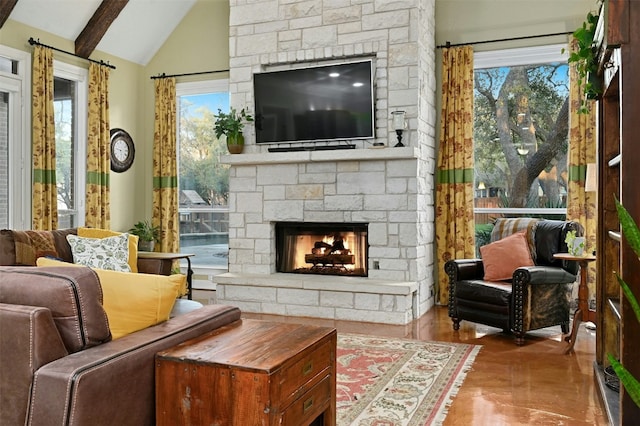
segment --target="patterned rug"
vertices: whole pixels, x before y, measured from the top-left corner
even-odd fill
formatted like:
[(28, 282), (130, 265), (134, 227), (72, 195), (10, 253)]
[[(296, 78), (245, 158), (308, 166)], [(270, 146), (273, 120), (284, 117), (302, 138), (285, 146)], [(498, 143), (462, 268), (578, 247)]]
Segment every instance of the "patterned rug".
[(356, 426), (437, 425), (443, 422), (449, 407), (481, 347), (474, 345), (384, 338), (351, 334), (338, 334), (337, 356), (337, 426)]

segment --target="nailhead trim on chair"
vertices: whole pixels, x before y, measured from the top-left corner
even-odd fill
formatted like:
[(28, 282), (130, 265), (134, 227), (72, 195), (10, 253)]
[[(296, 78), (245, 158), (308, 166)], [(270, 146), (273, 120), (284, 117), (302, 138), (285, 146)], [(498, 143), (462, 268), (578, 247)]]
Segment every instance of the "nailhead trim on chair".
[(456, 268), (453, 263), (447, 262), (445, 265), (445, 270), (449, 278), (449, 297), (448, 310), (449, 316), (453, 318), (456, 314), (454, 307), (455, 301), (455, 296), (454, 298), (455, 290), (455, 274)]
[(524, 332), (523, 316), (524, 312), (524, 301), (525, 297), (524, 292), (524, 283), (530, 280), (529, 274), (527, 270), (515, 270), (513, 277), (513, 288), (512, 293), (514, 305), (512, 311), (514, 321), (513, 322), (513, 332), (518, 336), (523, 336)]

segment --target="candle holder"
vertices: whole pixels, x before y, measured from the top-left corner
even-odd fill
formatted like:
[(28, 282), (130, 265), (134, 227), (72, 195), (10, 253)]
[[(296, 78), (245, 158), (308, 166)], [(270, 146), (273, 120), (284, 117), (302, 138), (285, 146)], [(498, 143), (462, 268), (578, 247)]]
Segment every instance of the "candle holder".
[(392, 114), (392, 119), (393, 127), (396, 132), (398, 142), (394, 147), (402, 147), (406, 146), (402, 143), (402, 138), (403, 132), (406, 127), (405, 115), (405, 111), (394, 111), (390, 114)]

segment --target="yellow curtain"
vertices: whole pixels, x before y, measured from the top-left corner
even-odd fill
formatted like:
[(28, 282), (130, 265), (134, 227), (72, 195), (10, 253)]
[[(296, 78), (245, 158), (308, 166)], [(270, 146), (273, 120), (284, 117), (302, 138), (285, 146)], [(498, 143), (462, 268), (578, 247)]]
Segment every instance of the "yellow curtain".
[(108, 229), (110, 228), (110, 193), (109, 189), (110, 157), (110, 132), (108, 94), (110, 68), (99, 64), (91, 63), (89, 67), (88, 134), (86, 184), (86, 202), (85, 225), (90, 227)]
[(444, 271), (444, 264), (450, 259), (475, 257), (474, 195), (473, 188), (474, 175), (473, 152), (473, 49), (469, 46), (443, 49), (442, 107), (437, 171), (436, 196), (436, 212), (435, 216), (436, 230), (438, 290), (438, 303), (446, 305), (449, 297), (448, 278)]
[(155, 80), (155, 114), (153, 160), (153, 214), (152, 221), (154, 226), (160, 226), (162, 233), (159, 249), (163, 252), (177, 253), (179, 249), (179, 230), (177, 176), (176, 110), (176, 89), (175, 78), (159, 78)]
[(32, 168), (33, 172), (32, 195), (32, 229), (37, 230), (57, 230), (58, 220), (56, 177), (54, 98), (53, 54), (51, 49), (40, 46), (35, 46), (33, 54), (32, 79), (32, 136), (33, 140), (32, 153)]
[[(586, 245), (586, 250), (589, 254), (596, 249), (597, 209), (596, 210), (597, 192), (585, 192), (586, 169), (588, 164), (596, 162), (597, 131), (596, 126), (596, 102), (591, 103), (589, 114), (578, 114), (584, 94), (582, 90), (577, 83), (577, 74), (574, 63), (570, 65), (570, 139), (568, 161), (569, 178), (568, 185), (567, 219), (577, 221), (585, 227)], [(592, 304), (591, 300), (595, 300), (596, 289), (595, 284), (596, 271), (594, 262), (590, 262), (588, 267), (587, 280), (589, 291), (589, 303)], [(577, 49), (575, 39), (570, 49)]]

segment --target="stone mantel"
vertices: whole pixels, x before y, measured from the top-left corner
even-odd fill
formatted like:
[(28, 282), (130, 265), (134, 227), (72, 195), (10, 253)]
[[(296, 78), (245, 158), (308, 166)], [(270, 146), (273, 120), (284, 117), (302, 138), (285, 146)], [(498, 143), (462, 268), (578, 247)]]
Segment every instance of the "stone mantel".
[(417, 147), (387, 147), (383, 148), (355, 149), (343, 149), (323, 151), (304, 151), (269, 153), (253, 153), (226, 155), (222, 157), (221, 161), (232, 166), (249, 165), (299, 163), (339, 161), (363, 161), (386, 160), (396, 160), (415, 159), (419, 158), (419, 151)]

